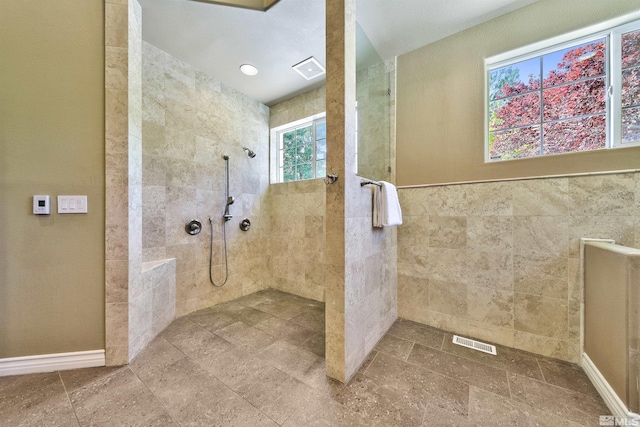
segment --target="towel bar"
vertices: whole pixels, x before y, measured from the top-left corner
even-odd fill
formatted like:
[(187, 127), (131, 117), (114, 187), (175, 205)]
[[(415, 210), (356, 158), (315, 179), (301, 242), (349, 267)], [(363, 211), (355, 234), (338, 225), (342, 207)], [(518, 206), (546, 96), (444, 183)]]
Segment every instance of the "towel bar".
[(382, 184), (378, 182), (369, 180), (364, 180), (360, 182), (361, 187), (367, 185), (375, 185), (379, 187), (382, 187)]

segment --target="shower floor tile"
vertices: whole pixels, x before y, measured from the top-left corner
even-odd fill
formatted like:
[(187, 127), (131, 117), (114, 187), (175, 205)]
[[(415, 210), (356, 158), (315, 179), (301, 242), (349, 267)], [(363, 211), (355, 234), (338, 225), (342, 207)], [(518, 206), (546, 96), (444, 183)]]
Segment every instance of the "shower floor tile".
[(31, 375), (0, 377), (0, 426), (74, 425), (139, 426), (199, 425), (252, 426), (448, 426), (598, 426), (598, 415), (608, 415), (607, 409), (580, 367), (533, 354), (499, 346), (496, 357), (451, 344), (451, 333), (399, 318), (371, 352), (349, 384), (343, 385), (324, 376), (324, 304), (274, 290), (266, 290), (175, 319), (129, 366), (110, 368), (91, 368)]

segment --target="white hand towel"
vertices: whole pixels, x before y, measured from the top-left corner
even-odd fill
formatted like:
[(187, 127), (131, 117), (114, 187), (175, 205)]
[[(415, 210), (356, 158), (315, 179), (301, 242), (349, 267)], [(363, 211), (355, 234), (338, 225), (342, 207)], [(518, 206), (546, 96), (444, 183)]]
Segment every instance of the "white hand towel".
[(402, 224), (402, 215), (396, 187), (392, 184), (384, 181), (380, 181), (382, 187), (377, 187), (374, 189), (373, 226), (380, 228), (384, 226), (396, 226)]

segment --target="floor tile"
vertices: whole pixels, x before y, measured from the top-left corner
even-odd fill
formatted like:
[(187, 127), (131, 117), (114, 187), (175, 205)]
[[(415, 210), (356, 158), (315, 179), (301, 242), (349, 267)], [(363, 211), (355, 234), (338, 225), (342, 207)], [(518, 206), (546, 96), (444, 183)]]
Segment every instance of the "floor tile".
[(236, 319), (223, 312), (221, 312), (212, 308), (201, 310), (188, 315), (185, 317), (198, 325), (212, 332), (220, 328), (224, 327), (237, 321)]
[(520, 375), (509, 373), (509, 381), (513, 399), (544, 411), (580, 424), (598, 426), (599, 415), (608, 415), (609, 411), (602, 400), (593, 398), (580, 393), (575, 393), (560, 387), (548, 384)]
[(157, 371), (163, 369), (167, 366), (172, 364), (186, 357), (185, 355), (162, 336), (159, 336), (150, 343), (136, 358), (130, 365), (130, 368), (143, 380)]
[(275, 427), (279, 425), (269, 418), (245, 400), (236, 395), (225, 396), (225, 397), (214, 404), (212, 408), (205, 413), (200, 424), (208, 426), (235, 426), (268, 427)]
[(402, 319), (398, 319), (391, 327), (388, 332), (388, 334), (411, 341), (415, 342), (422, 345), (438, 349), (440, 349), (443, 342), (444, 332), (428, 326)]
[(287, 300), (277, 300), (279, 301), (264, 302), (255, 306), (255, 308), (273, 315), (282, 319), (289, 320), (296, 316), (297, 316), (304, 312), (306, 308), (305, 305), (297, 301)]
[(189, 331), (200, 328), (200, 326), (193, 322), (186, 316), (174, 320), (169, 326), (162, 331), (161, 335), (168, 339), (169, 339), (176, 335)]
[(0, 377), (0, 425), (86, 425), (169, 426), (173, 425), (294, 427), (309, 426), (345, 427), (398, 426), (452, 427), (461, 426), (598, 426), (599, 415), (608, 415), (608, 410), (579, 366), (498, 345), (498, 355), (494, 356), (453, 345), (451, 341), (452, 334), (424, 325), (399, 319), (366, 358), (349, 384), (345, 385), (325, 377), (324, 303), (273, 290), (265, 290), (176, 319), (138, 355), (129, 366), (110, 368), (89, 368), (46, 374)]
[[(309, 351), (323, 358), (325, 357), (326, 335), (317, 333), (312, 333), (311, 337), (302, 343), (297, 345), (301, 348)], [(292, 342), (288, 339), (286, 339), (287, 342)]]
[(534, 408), (526, 404), (500, 396), (473, 387), (470, 389), (469, 418), (480, 426), (510, 427), (514, 426), (541, 427), (555, 427), (559, 426), (572, 427), (576, 427), (580, 425), (539, 409)]
[(117, 425), (138, 426), (164, 426), (177, 425), (168, 413), (160, 404), (157, 399), (128, 367), (126, 367), (110, 375), (74, 391), (69, 395), (80, 425), (109, 426)]
[(268, 334), (250, 326), (240, 321), (239, 321), (220, 329), (216, 330), (215, 334), (236, 346), (244, 350), (252, 352), (258, 351), (276, 340), (276, 338)]
[(273, 315), (264, 311), (249, 307), (238, 304), (237, 306), (229, 306), (220, 309), (221, 312), (231, 317), (248, 325), (253, 326), (263, 321), (268, 319), (273, 316)]
[(430, 404), (455, 414), (468, 415), (468, 402), (469, 386), (463, 383), (426, 369), (408, 363), (381, 353), (378, 354), (368, 368), (365, 375), (373, 380), (382, 387), (387, 388), (405, 397), (409, 400), (422, 405)]
[(122, 369), (122, 367), (96, 367), (94, 368), (87, 368), (71, 370), (60, 371), (60, 376), (63, 382), (65, 388), (68, 393), (72, 392), (93, 382), (101, 379), (112, 374), (117, 370)]
[(71, 404), (59, 375), (57, 372), (48, 373), (0, 377), (0, 426), (36, 426), (40, 425), (63, 426), (79, 425)]
[(213, 408), (216, 403), (225, 397), (229, 398), (235, 394), (225, 385), (219, 381), (211, 374), (206, 371), (189, 359), (182, 359), (170, 365), (143, 379), (144, 383), (157, 398), (176, 421), (182, 424), (197, 424), (204, 419), (204, 414)]
[(300, 344), (306, 341), (312, 337), (314, 333), (311, 331), (299, 325), (283, 319), (273, 316), (255, 325), (254, 327), (277, 338), (284, 338), (288, 341), (294, 344)]
[(373, 349), (375, 350), (393, 357), (406, 361), (407, 358), (413, 347), (414, 343), (410, 341), (400, 338), (390, 334), (385, 334)]
[(382, 388), (369, 378), (361, 374), (356, 374), (347, 386), (336, 396), (335, 400), (342, 404), (347, 409), (345, 420), (348, 424), (358, 425), (362, 424), (386, 426), (401, 426), (405, 427), (421, 425), (424, 411), (423, 407), (415, 402), (406, 399), (390, 390)]
[(272, 367), (267, 367), (257, 372), (241, 385), (238, 392), (241, 396), (267, 416), (280, 425), (295, 412), (306, 408), (311, 404), (316, 401), (317, 397), (312, 388), (304, 384), (281, 371)]
[(237, 348), (227, 352), (208, 356), (194, 360), (194, 362), (204, 369), (212, 374), (220, 381), (235, 391), (238, 391), (241, 385), (255, 372), (270, 366), (260, 360), (256, 355), (239, 348)]
[(427, 404), (424, 412), (422, 424), (423, 427), (473, 427), (477, 426), (479, 427), (492, 426), (492, 424), (477, 424), (472, 417), (454, 413), (432, 405), (431, 404)]
[(491, 367), (487, 365), (439, 351), (434, 349), (416, 344), (410, 354), (407, 360), (410, 363), (428, 369), (457, 380), (486, 390), (506, 397), (510, 397), (509, 387), (506, 371)]
[(378, 351), (374, 350), (372, 350), (367, 356), (363, 362), (362, 363), (357, 372), (360, 373), (365, 373), (367, 369), (378, 353)]
[(543, 377), (537, 362), (537, 358), (530, 353), (497, 345), (497, 355), (493, 355), (464, 347), (459, 345), (453, 344), (453, 334), (446, 333), (442, 348), (443, 351), (497, 368), (506, 370), (543, 381)]
[(175, 335), (168, 341), (188, 357), (193, 358), (197, 358), (206, 357), (207, 355), (221, 353), (229, 350), (235, 348), (235, 346), (222, 338), (205, 329), (199, 328)]
[(282, 426), (285, 427), (331, 427), (335, 426), (346, 427), (368, 427), (372, 424), (358, 423), (354, 424), (352, 421), (349, 425), (346, 419), (349, 410), (342, 405), (334, 401), (330, 401), (323, 407), (314, 411), (302, 410), (295, 411), (286, 421)]
[(579, 392), (596, 398), (600, 397), (584, 371), (580, 367), (559, 361), (539, 360), (538, 362), (544, 376), (544, 379), (547, 383), (559, 386), (574, 392)]
[(325, 332), (325, 315), (324, 310), (316, 307), (312, 307), (308, 310), (292, 318), (291, 322), (295, 323), (315, 332), (322, 334), (326, 333)]
[(301, 348), (293, 345), (283, 340), (279, 340), (262, 350), (257, 356), (261, 361), (282, 371), (302, 382), (312, 387), (319, 388), (323, 388), (326, 384), (327, 380), (325, 372), (325, 359)]

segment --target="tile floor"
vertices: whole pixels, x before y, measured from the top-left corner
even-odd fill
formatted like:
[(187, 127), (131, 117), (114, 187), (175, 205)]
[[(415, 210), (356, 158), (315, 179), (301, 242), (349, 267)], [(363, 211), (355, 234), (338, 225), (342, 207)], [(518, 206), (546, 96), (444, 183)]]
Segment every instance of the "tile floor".
[(491, 356), (451, 344), (451, 334), (408, 321), (398, 320), (378, 344), (346, 387), (324, 376), (324, 304), (271, 290), (267, 290), (176, 319), (129, 367), (94, 368), (0, 378), (0, 426), (86, 425), (137, 426), (203, 425), (208, 426), (559, 426), (598, 426), (598, 416), (608, 411), (581, 369), (565, 363), (502, 347), (498, 347), (498, 356)]

